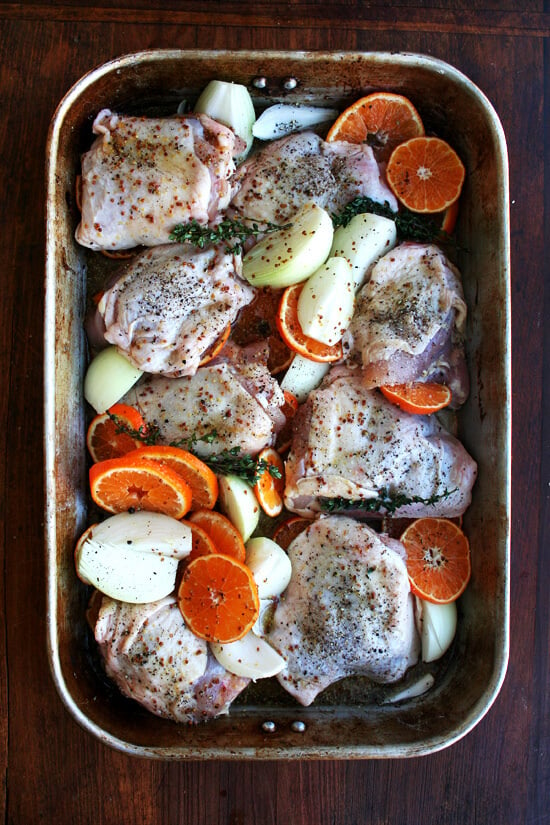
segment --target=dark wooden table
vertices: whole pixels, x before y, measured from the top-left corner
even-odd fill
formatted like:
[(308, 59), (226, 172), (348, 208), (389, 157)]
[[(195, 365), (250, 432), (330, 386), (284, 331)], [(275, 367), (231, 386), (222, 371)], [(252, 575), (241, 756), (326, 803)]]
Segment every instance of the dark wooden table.
[[(545, 93), (550, 89), (550, 14), (543, 0), (485, 0), (305, 3), (178, 2), (174, 0), (1, 2), (0, 125), (2, 148), (0, 353), (3, 388), (0, 394), (2, 560), (0, 653), (0, 763), (4, 777), (0, 802), (6, 823), (49, 823), (230, 825), (364, 825), (368, 823), (460, 825), (540, 825), (550, 822), (549, 629), (550, 509), (549, 396), (549, 335), (543, 321), (550, 316), (550, 277), (544, 238), (550, 237), (549, 114)], [(443, 58), (467, 74), (491, 99), (504, 125), (510, 154), (513, 330), (513, 499), (510, 663), (504, 686), (488, 715), (461, 742), (432, 756), (402, 761), (270, 763), (165, 763), (129, 758), (102, 745), (79, 728), (62, 706), (50, 678), (45, 643), (45, 577), (43, 543), (42, 422), (42, 351), (44, 242), (44, 158), (48, 125), (59, 99), (85, 71), (119, 54), (155, 47), (356, 50), (406, 50)]]

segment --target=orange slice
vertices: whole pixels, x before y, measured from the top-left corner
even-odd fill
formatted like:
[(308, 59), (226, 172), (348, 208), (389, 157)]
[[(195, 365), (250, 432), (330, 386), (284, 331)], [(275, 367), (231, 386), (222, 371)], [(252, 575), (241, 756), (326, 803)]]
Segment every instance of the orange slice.
[(190, 487), (192, 492), (192, 500), (191, 509), (214, 508), (218, 495), (218, 482), (216, 474), (200, 459), (188, 451), (181, 448), (162, 445), (142, 446), (139, 451), (139, 455), (137, 453), (128, 454), (128, 458), (140, 457), (158, 462), (178, 473), (187, 483)]
[(210, 361), (220, 353), (228, 339), (231, 331), (231, 325), (229, 324), (218, 338), (204, 353), (200, 361), (199, 366), (203, 366)]
[(386, 168), (386, 175), (389, 186), (402, 204), (412, 211), (423, 213), (443, 212), (459, 198), (465, 177), (465, 168), (457, 154), (447, 142), (435, 137), (416, 137), (396, 147), (391, 155)]
[(194, 512), (189, 516), (190, 524), (199, 526), (207, 534), (213, 543), (218, 554), (224, 554), (233, 557), (239, 561), (244, 562), (246, 554), (244, 542), (240, 533), (230, 520), (225, 515), (213, 510), (202, 509)]
[(457, 524), (446, 518), (421, 518), (412, 523), (401, 536), (401, 541), (407, 552), (407, 568), (412, 592), (421, 598), (434, 603), (447, 603), (455, 600), (464, 592), (471, 575), (470, 551), (468, 539)]
[(300, 283), (288, 287), (283, 291), (276, 319), (277, 327), (282, 338), (289, 348), (309, 359), (318, 362), (333, 362), (341, 359), (343, 354), (341, 343), (330, 346), (324, 344), (304, 335), (299, 322), (297, 311), (298, 298), (305, 284)]
[(95, 416), (88, 427), (86, 441), (89, 452), (94, 462), (100, 461), (121, 456), (135, 450), (141, 445), (141, 441), (130, 434), (128, 430), (135, 432), (144, 432), (146, 427), (145, 421), (137, 409), (125, 404), (119, 403), (114, 405), (106, 412)]
[(89, 472), (91, 495), (97, 505), (108, 512), (115, 513), (133, 510), (144, 510), (163, 513), (180, 520), (189, 510), (192, 499), (191, 489), (181, 476), (173, 470), (156, 462), (136, 457), (129, 460), (126, 455), (118, 458), (105, 460), (92, 465)]
[(350, 143), (366, 143), (371, 146), (378, 160), (387, 160), (395, 147), (399, 144), (411, 138), (424, 135), (424, 126), (416, 109), (409, 99), (399, 94), (387, 92), (376, 92), (360, 99), (345, 110), (337, 119), (327, 134), (327, 141), (346, 141)]
[(446, 385), (430, 382), (418, 382), (414, 383), (381, 386), (380, 390), (386, 398), (407, 412), (415, 414), (431, 414), (447, 406), (451, 400), (451, 391)]
[(218, 552), (218, 551), (213, 541), (203, 528), (186, 519), (180, 520), (190, 528), (192, 536), (192, 547), (191, 552), (187, 558), (187, 562), (190, 562), (199, 556), (205, 555)]
[(297, 516), (294, 516), (287, 519), (279, 525), (274, 532), (273, 539), (277, 544), (285, 550), (287, 550), (293, 540), (311, 524), (313, 520)]
[(285, 483), (284, 470), (284, 464), (282, 458), (275, 449), (269, 447), (261, 450), (257, 457), (257, 461), (264, 461), (269, 465), (273, 466), (279, 471), (280, 477), (278, 478), (272, 475), (268, 469), (264, 470), (258, 481), (254, 486), (253, 490), (262, 509), (269, 517), (276, 517), (281, 513), (283, 508), (283, 499)]
[(180, 611), (188, 627), (195, 635), (210, 642), (229, 643), (241, 639), (253, 626), (259, 614), (259, 603), (258, 590), (251, 571), (241, 562), (223, 554), (209, 554), (198, 557), (185, 568), (178, 590), (177, 598)]
[(286, 421), (282, 428), (278, 431), (275, 445), (277, 452), (281, 455), (289, 450), (292, 442), (293, 428), (292, 420), (298, 410), (299, 402), (295, 395), (289, 391), (285, 389), (284, 394), (285, 402), (281, 409), (285, 417)]

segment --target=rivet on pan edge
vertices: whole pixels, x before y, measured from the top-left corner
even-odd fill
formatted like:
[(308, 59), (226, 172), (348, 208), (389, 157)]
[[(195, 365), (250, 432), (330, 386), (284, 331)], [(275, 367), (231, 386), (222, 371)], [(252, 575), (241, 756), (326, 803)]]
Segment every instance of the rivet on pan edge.
[(265, 89), (267, 86), (267, 78), (262, 76), (258, 76), (252, 80), (252, 84), (255, 88), (260, 89)]
[(265, 732), (270, 733), (274, 733), (276, 730), (276, 726), (274, 722), (272, 721), (264, 721), (261, 726), (264, 731)]
[(294, 90), (297, 87), (298, 83), (297, 79), (293, 77), (290, 77), (284, 80), (283, 86), (285, 90), (290, 91)]
[(306, 726), (304, 722), (298, 720), (293, 722), (292, 721), (291, 728), (293, 731), (302, 733), (306, 730)]

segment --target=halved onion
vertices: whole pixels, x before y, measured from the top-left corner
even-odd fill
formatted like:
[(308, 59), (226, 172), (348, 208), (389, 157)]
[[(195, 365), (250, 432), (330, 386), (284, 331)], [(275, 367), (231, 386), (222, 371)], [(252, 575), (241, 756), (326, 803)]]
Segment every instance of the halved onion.
[(134, 513), (120, 513), (88, 528), (78, 541), (75, 551), (75, 562), (77, 574), (81, 580), (114, 599), (131, 603), (146, 603), (160, 599), (174, 590), (179, 561), (189, 555), (192, 544), (190, 527), (164, 514), (139, 511)]

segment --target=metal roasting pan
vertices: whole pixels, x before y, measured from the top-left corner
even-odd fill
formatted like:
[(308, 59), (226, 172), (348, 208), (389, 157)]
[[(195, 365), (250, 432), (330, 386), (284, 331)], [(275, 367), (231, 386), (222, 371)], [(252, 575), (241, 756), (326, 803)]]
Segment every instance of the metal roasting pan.
[[(444, 62), (417, 54), (152, 50), (120, 57), (91, 71), (78, 81), (59, 104), (50, 128), (47, 161), (46, 294), (45, 325), (45, 441), (47, 604), (47, 643), (52, 675), (62, 700), (78, 723), (105, 743), (128, 754), (161, 759), (347, 759), (411, 757), (435, 752), (459, 740), (479, 722), (495, 700), (506, 672), (509, 642), (510, 398), (510, 302), (508, 165), (504, 133), (495, 111), (482, 92), (464, 75)], [(88, 524), (87, 459), (84, 448), (86, 412), (81, 390), (87, 355), (83, 326), (88, 284), (100, 276), (96, 254), (77, 246), (73, 238), (78, 216), (74, 195), (80, 153), (91, 145), (91, 121), (103, 106), (125, 113), (173, 114), (182, 98), (193, 102), (201, 88), (213, 77), (247, 84), (259, 108), (281, 100), (343, 107), (372, 90), (395, 90), (413, 100), (429, 130), (450, 141), (464, 160), (468, 174), (460, 208), (457, 261), (462, 273), (469, 310), (468, 351), (472, 393), (458, 420), (459, 435), (480, 466), (473, 502), (463, 521), (472, 546), (473, 579), (459, 602), (459, 623), (456, 640), (444, 658), (430, 667), (436, 681), (431, 690), (416, 698), (391, 703), (396, 687), (377, 688), (360, 678), (344, 680), (325, 691), (311, 708), (303, 709), (270, 679), (250, 686), (233, 705), (229, 715), (203, 725), (186, 726), (159, 719), (120, 695), (102, 675), (85, 617), (89, 592), (75, 576), (73, 557), (74, 542)], [(407, 678), (414, 681), (429, 667), (421, 666)], [(265, 78), (264, 89), (253, 82)]]

